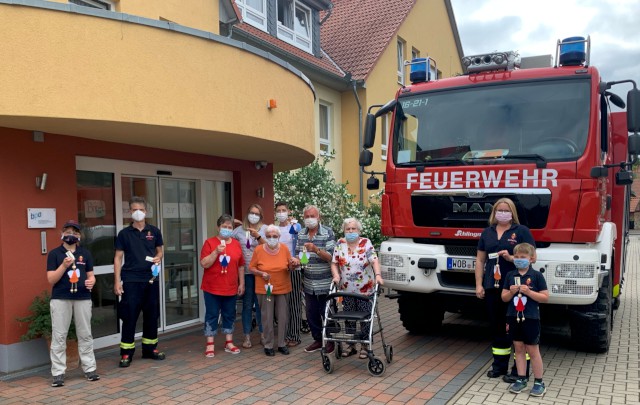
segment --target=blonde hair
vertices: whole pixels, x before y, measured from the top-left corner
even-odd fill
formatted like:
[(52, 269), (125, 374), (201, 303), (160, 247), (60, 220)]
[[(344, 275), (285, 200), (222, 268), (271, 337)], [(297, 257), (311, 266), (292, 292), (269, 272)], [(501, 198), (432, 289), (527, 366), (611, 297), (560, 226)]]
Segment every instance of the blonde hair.
[(501, 198), (494, 204), (489, 218), (489, 224), (492, 225), (498, 224), (495, 216), (497, 208), (500, 204), (504, 203), (508, 205), (512, 214), (512, 223), (520, 224), (516, 208), (514, 203), (511, 199), (507, 198)]
[(259, 223), (255, 224), (258, 228), (259, 229), (263, 223), (263, 220), (264, 216), (262, 207), (258, 204), (251, 204), (247, 210), (247, 213), (243, 221), (243, 227), (246, 231), (247, 230), (253, 226), (248, 221), (248, 216), (251, 211), (252, 208), (256, 208), (259, 212), (260, 214), (260, 218)]
[(526, 243), (521, 243), (515, 246), (513, 250), (513, 254), (525, 254), (532, 258), (536, 256), (536, 250), (534, 246), (530, 244), (525, 242)]

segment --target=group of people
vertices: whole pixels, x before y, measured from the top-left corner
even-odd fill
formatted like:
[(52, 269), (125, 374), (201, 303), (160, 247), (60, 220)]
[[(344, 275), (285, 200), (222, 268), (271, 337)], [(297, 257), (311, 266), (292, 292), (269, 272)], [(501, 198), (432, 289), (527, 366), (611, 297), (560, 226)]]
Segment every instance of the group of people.
[[(540, 322), (539, 303), (548, 302), (549, 293), (544, 277), (530, 266), (536, 261), (535, 242), (529, 228), (520, 224), (515, 205), (508, 197), (497, 200), (490, 214), (489, 225), (482, 233), (478, 244), (475, 270), (476, 296), (486, 302), (492, 334), (492, 346), (493, 360), (492, 367), (487, 373), (487, 377), (494, 378), (502, 376), (504, 381), (510, 383), (508, 390), (513, 393), (520, 393), (527, 387), (529, 376), (529, 359), (534, 375), (534, 383), (529, 394), (540, 397), (547, 391), (543, 379), (543, 364), (539, 348), (539, 343), (541, 327)], [(512, 344), (515, 349), (515, 364), (510, 373), (508, 369)]]
[[(332, 282), (348, 292), (372, 294), (375, 283), (383, 283), (375, 250), (369, 240), (361, 235), (363, 225), (355, 218), (345, 219), (343, 225), (344, 238), (336, 239), (332, 229), (322, 224), (320, 209), (312, 204), (303, 209), (304, 228), (292, 218), (287, 202), (277, 202), (275, 208), (275, 224), (265, 225), (263, 209), (257, 204), (251, 204), (243, 221), (236, 220), (226, 213), (217, 219), (217, 235), (207, 239), (201, 250), (200, 263), (204, 270), (201, 286), (205, 304), (204, 334), (206, 339), (204, 353), (209, 359), (215, 356), (214, 340), (220, 325), (225, 337), (224, 352), (239, 355), (240, 349), (232, 342), (238, 296), (242, 297), (243, 348), (252, 348), (251, 335), (254, 311), (265, 355), (274, 357), (276, 351), (288, 356), (289, 349), (301, 344), (302, 302), (304, 298), (306, 315), (313, 341), (303, 351), (314, 352), (322, 348), (322, 318)], [(115, 243), (114, 270), (114, 292), (119, 298), (117, 309), (118, 318), (122, 321), (119, 367), (129, 367), (134, 359), (136, 322), (143, 312), (142, 359), (165, 360), (165, 353), (158, 350), (157, 324), (159, 317), (159, 271), (164, 252), (162, 234), (158, 228), (146, 222), (147, 202), (141, 197), (134, 197), (128, 202), (132, 223), (118, 233)], [(61, 232), (62, 245), (48, 253), (47, 278), (52, 287), (50, 306), (52, 319), (51, 367), (53, 388), (64, 386), (66, 366), (66, 340), (72, 316), (76, 327), (81, 366), (88, 381), (98, 381), (91, 329), (91, 291), (96, 282), (91, 253), (80, 245), (82, 227), (76, 220), (69, 220), (63, 226)], [(346, 310), (370, 311), (369, 302), (345, 299), (343, 303)], [(334, 351), (334, 344), (330, 341), (324, 349), (328, 352)], [(356, 347), (348, 347), (347, 356), (357, 353)], [(367, 348), (363, 346), (359, 357), (366, 358)]]
[[(202, 249), (200, 263), (204, 269), (202, 288), (205, 299), (205, 357), (215, 357), (214, 337), (217, 333), (220, 318), (222, 331), (226, 336), (224, 351), (236, 355), (241, 351), (233, 342), (236, 296), (243, 296), (242, 322), (244, 337), (243, 348), (253, 347), (250, 335), (254, 310), (265, 355), (275, 356), (276, 351), (284, 355), (290, 354), (290, 348), (301, 344), (302, 306), (303, 295), (306, 311), (306, 316), (313, 342), (305, 348), (304, 352), (314, 352), (322, 348), (322, 319), (332, 282), (348, 291), (364, 294), (372, 294), (374, 282), (383, 283), (375, 250), (369, 240), (361, 236), (362, 224), (355, 218), (347, 218), (343, 224), (344, 237), (337, 241), (332, 229), (322, 224), (320, 209), (312, 204), (303, 209), (304, 228), (293, 219), (287, 203), (279, 202), (275, 204), (276, 222), (266, 226), (262, 208), (257, 204), (251, 204), (243, 221), (235, 220), (225, 213), (217, 221), (218, 231), (216, 236), (207, 239)], [(345, 308), (355, 310), (356, 303), (345, 300)], [(329, 353), (335, 349), (330, 341), (325, 348)], [(356, 354), (356, 348), (349, 348), (348, 354)], [(362, 347), (361, 357), (366, 358), (366, 349)]]
[[(302, 298), (304, 294), (306, 315), (313, 340), (303, 351), (314, 352), (322, 348), (322, 319), (332, 282), (344, 291), (365, 294), (373, 294), (375, 283), (383, 284), (377, 256), (371, 241), (361, 235), (362, 225), (356, 218), (346, 218), (343, 223), (344, 237), (337, 240), (332, 229), (322, 224), (320, 209), (312, 204), (303, 209), (304, 228), (294, 220), (286, 203), (278, 202), (275, 207), (276, 222), (266, 226), (262, 208), (257, 204), (251, 205), (243, 222), (223, 213), (217, 220), (217, 235), (206, 240), (201, 251), (200, 263), (204, 270), (201, 286), (205, 304), (204, 334), (206, 338), (204, 355), (210, 358), (215, 356), (214, 338), (219, 328), (219, 318), (225, 338), (224, 352), (238, 355), (241, 351), (233, 342), (237, 297), (242, 296), (243, 349), (252, 347), (251, 334), (254, 311), (265, 355), (274, 357), (276, 351), (288, 356), (289, 349), (301, 344)], [(535, 243), (528, 228), (520, 224), (514, 202), (504, 197), (496, 202), (490, 215), (490, 226), (483, 231), (478, 244), (475, 273), (477, 298), (485, 300), (492, 330), (493, 365), (487, 374), (490, 378), (503, 377), (511, 392), (518, 393), (527, 388), (530, 358), (534, 379), (531, 395), (542, 396), (546, 390), (542, 377), (543, 365), (539, 349), (540, 327), (539, 304), (548, 301), (548, 290), (543, 276), (530, 266), (536, 261)], [(132, 224), (118, 232), (115, 245), (114, 272), (114, 292), (119, 297), (118, 316), (122, 321), (119, 367), (130, 367), (135, 350), (135, 329), (139, 314), (143, 311), (142, 358), (164, 360), (166, 355), (158, 350), (157, 323), (159, 315), (159, 290), (158, 271), (163, 255), (163, 242), (160, 230), (145, 221), (147, 204), (143, 198), (135, 197), (129, 202)], [(77, 221), (69, 220), (62, 227), (61, 246), (50, 251), (47, 262), (47, 277), (51, 287), (52, 340), (50, 352), (54, 388), (63, 386), (66, 367), (66, 339), (72, 316), (75, 321), (81, 365), (88, 381), (98, 381), (91, 331), (91, 290), (96, 283), (91, 253), (80, 245), (81, 227)], [(344, 298), (344, 311), (371, 311), (371, 301)], [(508, 370), (512, 344), (515, 348), (515, 364), (510, 374)], [(347, 347), (346, 356), (358, 354), (356, 347)], [(367, 348), (362, 346), (360, 358), (367, 358)], [(332, 341), (324, 349), (330, 353), (335, 349)]]

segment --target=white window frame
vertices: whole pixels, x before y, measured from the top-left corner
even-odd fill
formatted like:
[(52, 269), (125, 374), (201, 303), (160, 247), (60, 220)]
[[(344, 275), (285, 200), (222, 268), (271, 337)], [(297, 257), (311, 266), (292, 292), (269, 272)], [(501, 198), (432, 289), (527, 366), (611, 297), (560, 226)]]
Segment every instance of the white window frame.
[(381, 124), (380, 128), (381, 132), (381, 159), (386, 162), (387, 158), (388, 142), (390, 127), (391, 115), (392, 114), (388, 113), (381, 116)]
[(112, 1), (108, 0), (76, 0), (87, 4), (85, 5), (73, 3), (69, 1), (70, 4), (74, 4), (74, 5), (91, 7), (105, 10), (110, 11), (116, 10), (115, 9), (115, 5)]
[[(320, 101), (319, 104), (318, 114), (319, 128), (319, 146), (320, 154), (324, 156), (331, 155), (332, 151), (331, 147), (332, 129), (332, 109), (330, 104), (322, 101)], [(326, 116), (324, 124), (326, 128), (326, 140), (323, 136), (323, 129), (322, 114), (320, 113), (323, 108), (327, 109), (326, 110)], [(326, 152), (321, 148), (324, 146), (326, 147)]]
[(402, 85), (406, 84), (405, 83), (404, 63), (405, 59), (405, 50), (406, 42), (399, 37), (398, 36), (397, 43), (397, 82)]
[(235, 0), (238, 7), (241, 12), (242, 16), (242, 21), (247, 23), (263, 31), (267, 32), (267, 4), (266, 0), (262, 0), (262, 7), (263, 11), (258, 10), (254, 8), (247, 4), (247, 0)]
[[(291, 11), (293, 20), (294, 28), (292, 29), (284, 25), (277, 19), (277, 38), (307, 52), (312, 53), (312, 16), (311, 9), (300, 2), (296, 0), (286, 0), (290, 2), (292, 9)], [(300, 10), (304, 12), (307, 17), (307, 22), (309, 30), (309, 36), (307, 37), (297, 33), (295, 29), (296, 20), (296, 10)], [(277, 0), (282, 1), (284, 0)]]
[(412, 56), (411, 60), (413, 61), (415, 59), (420, 57), (420, 51), (415, 48), (412, 48)]

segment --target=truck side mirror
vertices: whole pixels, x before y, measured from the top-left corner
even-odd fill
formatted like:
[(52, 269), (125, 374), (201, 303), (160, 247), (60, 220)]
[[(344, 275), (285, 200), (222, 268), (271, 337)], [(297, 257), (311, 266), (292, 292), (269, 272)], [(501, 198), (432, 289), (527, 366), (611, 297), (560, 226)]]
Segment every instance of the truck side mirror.
[(372, 176), (367, 179), (367, 183), (366, 186), (368, 190), (375, 190), (379, 189), (379, 179), (372, 175)]
[(629, 155), (634, 156), (636, 156), (640, 154), (640, 134), (634, 133), (628, 137), (628, 151)]
[(373, 153), (369, 150), (365, 149), (361, 151), (359, 158), (359, 165), (362, 167), (370, 166), (372, 162), (373, 158)]
[(608, 168), (601, 166), (595, 166), (591, 168), (590, 175), (592, 178), (596, 178), (607, 177), (608, 175)]
[(627, 123), (628, 131), (635, 133), (640, 132), (640, 90), (635, 88), (630, 90), (627, 94)]
[(364, 132), (363, 137), (363, 148), (368, 149), (374, 146), (375, 139), (376, 125), (376, 117), (372, 114), (368, 113), (366, 117)]
[(622, 170), (617, 173), (616, 174), (616, 180), (615, 180), (617, 185), (631, 185), (633, 182), (633, 173), (629, 171), (624, 170)]

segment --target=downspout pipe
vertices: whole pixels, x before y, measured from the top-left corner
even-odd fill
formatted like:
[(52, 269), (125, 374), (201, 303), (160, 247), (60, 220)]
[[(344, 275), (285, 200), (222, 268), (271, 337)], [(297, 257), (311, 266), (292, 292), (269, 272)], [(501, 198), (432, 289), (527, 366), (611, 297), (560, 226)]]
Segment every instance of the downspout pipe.
[[(358, 149), (357, 153), (359, 154), (362, 149), (363, 142), (362, 135), (362, 127), (363, 123), (362, 116), (362, 108), (357, 91), (357, 80), (352, 79), (352, 88), (353, 92), (358, 108)], [(359, 168), (358, 172), (359, 188), (359, 201), (360, 205), (363, 205), (363, 181), (362, 172)]]

